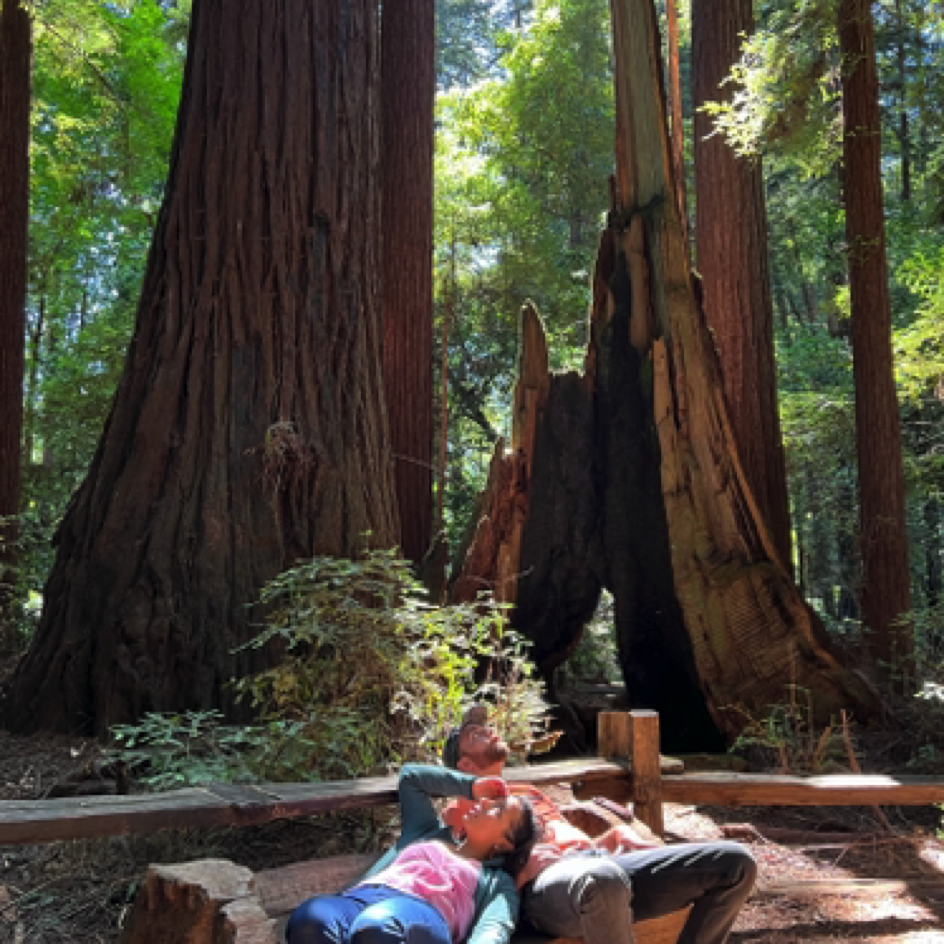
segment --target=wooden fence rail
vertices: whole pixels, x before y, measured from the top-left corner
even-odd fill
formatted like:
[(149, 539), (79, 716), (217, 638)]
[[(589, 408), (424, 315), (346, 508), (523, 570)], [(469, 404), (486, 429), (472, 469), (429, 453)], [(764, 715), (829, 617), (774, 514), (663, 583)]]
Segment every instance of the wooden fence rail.
[[(828, 805), (837, 806), (856, 805), (875, 806), (944, 804), (944, 780), (926, 777), (855, 774), (805, 777), (727, 773), (683, 773), (682, 762), (658, 754), (658, 716), (653, 712), (607, 712), (600, 716), (600, 743), (610, 759), (590, 758), (507, 769), (508, 780), (542, 785), (570, 783), (578, 800), (599, 796), (623, 802), (633, 800), (636, 815), (658, 834), (662, 834), (662, 803), (667, 802), (717, 806)], [(165, 829), (247, 825), (332, 811), (365, 809), (397, 803), (395, 776), (319, 783), (238, 785), (222, 783), (155, 794), (8, 801), (0, 802), (0, 845), (34, 844), (62, 840), (149, 833)]]

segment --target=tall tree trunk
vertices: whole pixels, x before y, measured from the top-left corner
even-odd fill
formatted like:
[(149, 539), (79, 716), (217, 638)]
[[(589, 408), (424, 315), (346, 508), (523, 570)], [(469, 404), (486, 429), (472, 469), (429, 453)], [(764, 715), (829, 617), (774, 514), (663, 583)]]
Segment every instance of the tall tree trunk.
[(874, 31), (870, 0), (841, 0), (838, 13), (842, 71), (844, 185), (851, 307), (851, 325), (855, 392), (857, 457), (860, 499), (860, 540), (863, 565), (862, 616), (881, 674), (907, 688), (913, 677), (913, 632), (911, 624), (900, 620), (910, 609), (909, 571), (899, 413), (893, 374), (890, 304), (885, 247), (885, 234), (881, 172), (880, 122)]
[(672, 162), (680, 222), (687, 241), (689, 233), (684, 153), (684, 115), (680, 68), (679, 34), (677, 4), (679, 0), (666, 0), (670, 95), (672, 120), (671, 125)]
[(613, 590), (621, 661), (631, 704), (663, 712), (666, 747), (676, 749), (716, 744), (718, 729), (731, 738), (745, 725), (745, 713), (760, 715), (789, 696), (790, 680), (813, 689), (816, 715), (825, 720), (840, 707), (854, 707), (862, 719), (880, 707), (876, 692), (835, 654), (819, 621), (802, 599), (774, 547), (742, 467), (726, 409), (716, 352), (695, 296), (671, 175), (655, 11), (651, 0), (612, 0), (617, 121), (615, 202), (597, 257), (585, 373), (550, 374), (539, 319), (527, 308), (523, 316), (521, 363), (514, 397), (511, 451), (497, 447), (475, 537), (452, 591), (460, 599), (491, 585), (500, 597), (514, 603), (513, 623), (534, 642), (534, 654), (546, 676), (566, 657), (595, 608), (601, 585)]
[(23, 424), (23, 388), (29, 197), (30, 92), (31, 78), (31, 24), (26, 10), (18, 0), (0, 0), (0, 168), (0, 652), (13, 646), (14, 586), (18, 532), (16, 518), (20, 509), (21, 443)]
[(400, 542), (404, 557), (419, 564), (428, 550), (432, 533), (433, 429), (432, 392), (433, 373), (432, 336), (433, 123), (435, 84), (435, 0), (386, 0), (382, 7), (382, 124), (383, 368), (400, 522)]
[(134, 336), (114, 405), (89, 472), (58, 532), (58, 550), (36, 639), (14, 676), (7, 714), (13, 728), (106, 731), (111, 724), (136, 719), (143, 711), (227, 706), (229, 679), (264, 664), (266, 653), (233, 650), (251, 636), (260, 614), (250, 606), (264, 583), (297, 560), (317, 554), (356, 555), (366, 539), (385, 547), (397, 540), (391, 464), (383, 403), (379, 297), (378, 40), (373, 0), (246, 0), (237, 18), (223, 0), (199, 0), (194, 5), (185, 75), (167, 190), (150, 251)]
[(898, 80), (900, 87), (899, 128), (900, 165), (901, 169), (900, 198), (904, 204), (911, 200), (911, 146), (909, 124), (907, 86), (908, 75), (907, 64), (906, 38), (908, 31), (902, 0), (895, 0), (897, 39), (897, 56)]
[(753, 32), (752, 0), (692, 0), (692, 29), (697, 266), (703, 279), (703, 305), (721, 361), (725, 393), (740, 459), (781, 561), (789, 570), (792, 556), (785, 464), (777, 403), (776, 368), (773, 340), (773, 316), (767, 251), (767, 229), (761, 164), (738, 157), (723, 135), (713, 134), (712, 119), (702, 109), (708, 101), (730, 100), (734, 92), (731, 84), (722, 84), (739, 57), (744, 35)]

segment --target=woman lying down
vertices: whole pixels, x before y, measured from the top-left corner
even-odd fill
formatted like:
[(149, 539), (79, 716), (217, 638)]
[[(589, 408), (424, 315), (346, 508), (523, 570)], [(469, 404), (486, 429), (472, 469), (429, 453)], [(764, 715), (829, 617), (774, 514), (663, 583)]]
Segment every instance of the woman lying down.
[[(395, 845), (359, 883), (337, 895), (311, 897), (292, 913), (286, 929), (287, 944), (460, 944), (508, 944), (518, 916), (518, 900), (514, 877), (526, 863), (537, 836), (536, 820), (527, 799), (508, 795), (505, 781), (495, 777), (478, 778), (439, 766), (408, 764), (401, 770), (398, 787), (403, 832)], [(461, 820), (450, 827), (441, 822), (431, 799), (458, 796), (477, 801), (463, 811)]]

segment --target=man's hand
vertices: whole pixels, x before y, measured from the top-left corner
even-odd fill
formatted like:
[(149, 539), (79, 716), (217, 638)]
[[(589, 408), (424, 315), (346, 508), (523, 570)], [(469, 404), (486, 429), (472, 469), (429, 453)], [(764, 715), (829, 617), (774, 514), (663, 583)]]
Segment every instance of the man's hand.
[(607, 831), (613, 823), (587, 803), (575, 803), (559, 806), (559, 810), (566, 820), (574, 826), (591, 837), (598, 837)]
[(605, 833), (594, 840), (594, 847), (608, 852), (615, 855), (641, 849), (654, 848), (663, 844), (655, 838), (651, 839), (641, 837), (628, 824), (621, 824), (613, 827)]
[(507, 784), (502, 778), (494, 776), (480, 777), (472, 784), (472, 795), (475, 800), (480, 800), (486, 798), (498, 798), (508, 796), (510, 792)]
[(516, 878), (516, 885), (519, 890), (548, 867), (561, 860), (563, 856), (556, 846), (546, 843), (539, 843), (534, 847), (526, 864)]

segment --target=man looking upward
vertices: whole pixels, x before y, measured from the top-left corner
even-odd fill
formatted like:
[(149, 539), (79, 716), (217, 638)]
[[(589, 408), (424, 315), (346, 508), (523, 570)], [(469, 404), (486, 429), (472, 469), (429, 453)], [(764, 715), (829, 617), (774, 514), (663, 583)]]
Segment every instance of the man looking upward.
[[(716, 841), (665, 846), (637, 834), (630, 826), (622, 824), (593, 839), (566, 819), (566, 812), (539, 790), (527, 784), (509, 784), (510, 792), (528, 797), (543, 830), (542, 841), (535, 846), (517, 881), (522, 900), (522, 913), (536, 929), (553, 936), (582, 937), (587, 944), (633, 944), (632, 923), (658, 917), (693, 906), (677, 944), (723, 944), (756, 880), (756, 864), (746, 849), (734, 842)], [(445, 765), (479, 777), (502, 776), (510, 749), (489, 723), (485, 706), (476, 704), (465, 713), (460, 727), (451, 732), (442, 751)], [(442, 818), (448, 826), (459, 813), (448, 809)]]

